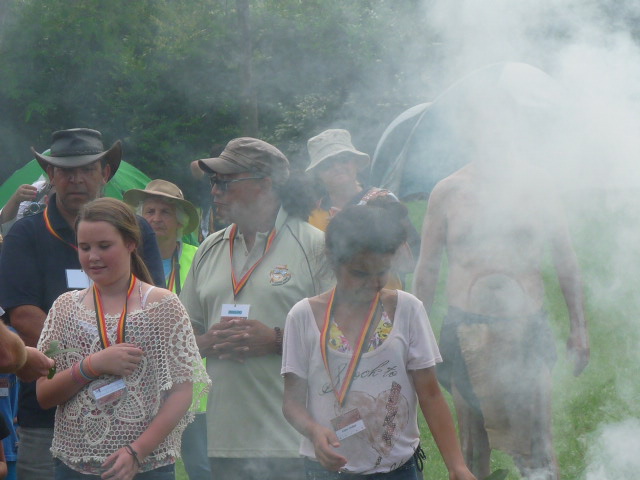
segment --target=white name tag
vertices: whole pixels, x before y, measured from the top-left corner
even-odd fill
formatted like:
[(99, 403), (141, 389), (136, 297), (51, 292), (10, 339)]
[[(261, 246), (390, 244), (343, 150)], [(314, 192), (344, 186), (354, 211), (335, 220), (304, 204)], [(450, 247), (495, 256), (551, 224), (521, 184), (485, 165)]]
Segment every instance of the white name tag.
[(9, 393), (10, 383), (8, 378), (6, 377), (2, 377), (4, 378), (0, 378), (0, 397), (8, 397)]
[(82, 289), (90, 287), (90, 279), (86, 273), (79, 269), (66, 269), (67, 288), (72, 289)]
[(345, 439), (366, 429), (358, 409), (354, 409), (331, 420), (332, 425), (334, 428), (336, 435), (339, 440)]
[(126, 382), (122, 379), (114, 381), (103, 386), (93, 390), (93, 394), (96, 400), (99, 400), (113, 393), (126, 388)]
[(223, 304), (221, 310), (221, 317), (224, 318), (249, 318), (250, 304)]

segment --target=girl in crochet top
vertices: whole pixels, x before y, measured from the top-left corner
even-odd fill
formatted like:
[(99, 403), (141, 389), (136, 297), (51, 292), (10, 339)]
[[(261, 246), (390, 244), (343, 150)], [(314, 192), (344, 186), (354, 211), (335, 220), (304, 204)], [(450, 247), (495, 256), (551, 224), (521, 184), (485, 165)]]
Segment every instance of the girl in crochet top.
[(57, 371), (53, 377), (40, 379), (37, 384), (38, 401), (46, 409), (57, 405), (52, 452), (55, 459), (56, 479), (101, 477), (121, 480), (174, 478), (174, 462), (179, 453), (181, 432), (193, 417), (190, 408), (192, 401), (194, 383), (202, 382), (206, 390), (210, 383), (202, 364), (188, 316), (174, 293), (151, 286), (149, 274), (137, 251), (140, 241), (140, 230), (135, 216), (129, 207), (120, 200), (101, 198), (86, 204), (81, 210), (76, 223), (79, 257), (82, 268), (92, 281), (92, 285), (84, 290), (67, 292), (58, 298), (48, 314), (38, 346), (41, 351), (63, 349), (55, 358)]

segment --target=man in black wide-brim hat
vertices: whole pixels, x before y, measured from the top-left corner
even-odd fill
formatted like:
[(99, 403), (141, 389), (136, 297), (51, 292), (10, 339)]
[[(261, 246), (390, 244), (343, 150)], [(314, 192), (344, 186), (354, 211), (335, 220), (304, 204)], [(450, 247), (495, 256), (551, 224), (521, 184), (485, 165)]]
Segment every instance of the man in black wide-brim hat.
[[(121, 141), (116, 141), (108, 150), (104, 149), (101, 133), (91, 129), (77, 128), (53, 133), (49, 156), (41, 154), (31, 149), (40, 165), (47, 173), (56, 191), (43, 212), (19, 220), (5, 237), (0, 262), (0, 304), (8, 313), (11, 324), (28, 346), (36, 347), (48, 311), (57, 297), (66, 291), (88, 287), (88, 277), (82, 272), (78, 257), (75, 233), (76, 216), (83, 205), (102, 195), (104, 187), (117, 171), (122, 157)], [(52, 444), (55, 408), (44, 410), (37, 403), (35, 383), (21, 383), (19, 403), (20, 446), (17, 465), (18, 477), (31, 480), (49, 480), (54, 478), (54, 467), (50, 449)], [(138, 217), (143, 234), (141, 254), (157, 285), (164, 286), (163, 268), (154, 232), (143, 218)]]

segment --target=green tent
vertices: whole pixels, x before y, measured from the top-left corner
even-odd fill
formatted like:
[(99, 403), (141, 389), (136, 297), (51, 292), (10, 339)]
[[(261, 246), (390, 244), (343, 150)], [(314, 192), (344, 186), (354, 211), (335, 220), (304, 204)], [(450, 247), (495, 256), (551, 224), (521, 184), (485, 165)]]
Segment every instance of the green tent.
[[(116, 198), (122, 200), (124, 192), (132, 188), (143, 189), (151, 180), (148, 176), (132, 165), (122, 160), (119, 167), (114, 177), (107, 184), (105, 188), (105, 196)], [(13, 173), (0, 187), (0, 208), (5, 205), (8, 200), (20, 185), (25, 184), (32, 184), (42, 178), (46, 178), (46, 174), (34, 158), (24, 166)], [(198, 245), (197, 231), (183, 237), (184, 242), (194, 245)]]
[[(150, 181), (149, 177), (132, 165), (124, 161), (121, 161), (118, 171), (106, 186), (105, 191), (105, 196), (122, 199), (124, 191), (134, 188), (138, 188), (143, 189)], [(46, 179), (46, 174), (34, 158), (24, 166), (12, 174), (0, 187), (0, 206), (5, 205), (8, 200), (20, 185), (25, 184), (31, 184), (37, 181), (41, 175)]]

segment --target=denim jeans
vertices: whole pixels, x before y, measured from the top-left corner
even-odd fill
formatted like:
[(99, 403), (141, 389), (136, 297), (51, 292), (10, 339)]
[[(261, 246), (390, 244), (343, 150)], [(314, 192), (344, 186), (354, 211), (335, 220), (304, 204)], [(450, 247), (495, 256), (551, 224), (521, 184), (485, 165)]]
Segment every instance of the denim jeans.
[(300, 480), (304, 479), (304, 468), (302, 458), (278, 458), (274, 457), (260, 458), (238, 458), (210, 457), (210, 461), (212, 474), (212, 479), (217, 480)]
[(212, 478), (207, 449), (206, 412), (196, 413), (193, 422), (189, 424), (183, 432), (182, 439), (181, 454), (185, 469), (190, 480), (211, 480)]
[[(100, 479), (100, 476), (96, 475), (85, 474), (72, 469), (58, 459), (54, 459), (55, 469), (55, 475), (54, 480), (93, 480)], [(170, 464), (153, 470), (137, 474), (134, 478), (134, 480), (175, 480), (175, 464)]]
[(53, 428), (28, 428), (20, 427), (18, 431), (19, 438), (17, 464), (16, 469), (18, 478), (28, 480), (51, 480), (54, 475), (54, 469), (53, 458), (50, 452), (53, 438)]
[(318, 462), (309, 459), (305, 459), (305, 466), (306, 480), (356, 480), (360, 479), (367, 480), (418, 480), (423, 478), (421, 474), (418, 470), (413, 457), (404, 464), (391, 472), (385, 473), (377, 473), (365, 475), (336, 472), (332, 472), (327, 470)]

